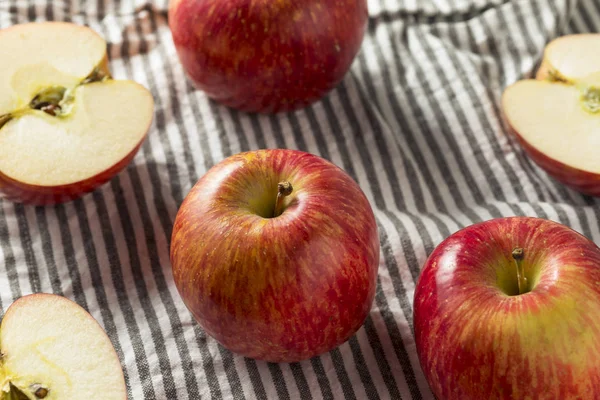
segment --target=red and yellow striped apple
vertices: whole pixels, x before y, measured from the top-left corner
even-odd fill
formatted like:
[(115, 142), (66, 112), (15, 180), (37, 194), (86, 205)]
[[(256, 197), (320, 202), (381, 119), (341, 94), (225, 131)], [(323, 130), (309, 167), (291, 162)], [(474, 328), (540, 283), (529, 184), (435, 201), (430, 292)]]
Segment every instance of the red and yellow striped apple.
[(171, 0), (169, 8), (169, 23), (177, 53), (184, 69), (193, 83), (210, 97), (223, 104), (246, 111), (259, 112), (287, 111), (306, 106), (324, 95), (342, 80), (360, 48), (367, 24), (367, 0), (305, 0), (287, 1), (265, 0)]
[(418, 281), (414, 297), (414, 327), (417, 353), (423, 370), (433, 392), (439, 400), (526, 399), (545, 400), (568, 399), (597, 399), (600, 395), (600, 249), (591, 241), (566, 226), (548, 220), (526, 217), (512, 217), (495, 219), (472, 225), (453, 234), (438, 245), (425, 264)]
[(374, 297), (379, 260), (379, 242), (374, 214), (367, 199), (357, 184), (342, 170), (330, 162), (311, 154), (293, 150), (272, 149), (241, 153), (228, 158), (211, 168), (193, 187), (181, 205), (174, 224), (171, 243), (171, 259), (175, 283), (184, 302), (204, 330), (231, 351), (253, 358), (276, 362), (292, 362), (306, 359), (330, 350), (344, 342), (359, 329), (368, 314)]

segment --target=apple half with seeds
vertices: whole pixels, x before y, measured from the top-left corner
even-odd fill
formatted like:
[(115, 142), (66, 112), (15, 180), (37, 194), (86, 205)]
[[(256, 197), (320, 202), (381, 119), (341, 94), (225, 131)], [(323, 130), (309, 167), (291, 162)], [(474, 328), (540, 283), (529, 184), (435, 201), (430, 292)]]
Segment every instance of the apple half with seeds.
[(153, 118), (153, 100), (149, 90), (131, 80), (112, 80), (108, 67), (105, 40), (90, 28), (70, 23), (54, 22), (18, 24), (0, 31), (0, 191), (4, 197), (23, 203), (48, 204), (71, 200), (91, 191), (111, 178), (131, 161), (145, 138)]
[(549, 43), (545, 49), (543, 61), (535, 79), (528, 79), (519, 81), (505, 89), (502, 98), (503, 112), (512, 132), (531, 159), (550, 175), (560, 182), (583, 193), (600, 197), (600, 34), (575, 34), (561, 37)]
[(95, 319), (85, 310), (74, 302), (58, 295), (39, 293), (18, 298), (7, 310), (0, 327), (0, 400), (53, 400), (82, 399), (127, 400), (127, 395), (125, 382), (120, 362), (110, 340)]

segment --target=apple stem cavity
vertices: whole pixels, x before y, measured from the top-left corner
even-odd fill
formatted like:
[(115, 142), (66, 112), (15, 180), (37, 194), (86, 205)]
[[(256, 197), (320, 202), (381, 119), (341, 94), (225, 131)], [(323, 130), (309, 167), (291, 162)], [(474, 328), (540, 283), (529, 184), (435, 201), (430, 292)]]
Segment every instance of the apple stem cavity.
[(293, 187), (290, 182), (286, 181), (278, 182), (278, 191), (273, 217), (278, 217), (283, 211), (283, 202), (284, 198), (290, 195), (293, 191)]
[(517, 273), (517, 281), (519, 294), (525, 294), (528, 290), (528, 285), (527, 278), (525, 277), (523, 268), (522, 261), (524, 257), (524, 251), (522, 247), (518, 247), (513, 249), (512, 256), (515, 261)]

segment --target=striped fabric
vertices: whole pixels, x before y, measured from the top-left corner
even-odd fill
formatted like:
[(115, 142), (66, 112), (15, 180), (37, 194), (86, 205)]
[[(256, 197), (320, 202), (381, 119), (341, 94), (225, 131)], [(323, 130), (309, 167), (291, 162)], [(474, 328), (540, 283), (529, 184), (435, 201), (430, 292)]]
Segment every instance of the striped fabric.
[[(418, 273), (427, 256), (440, 241), (463, 226), (495, 217), (514, 215), (532, 215), (560, 221), (600, 243), (600, 202), (558, 185), (526, 157), (514, 140), (506, 135), (498, 102), (504, 86), (531, 74), (539, 63), (544, 45), (558, 35), (575, 32), (597, 32), (600, 27), (600, 1), (591, 0), (369, 0), (370, 20), (362, 50), (343, 82), (331, 94), (313, 106), (294, 113), (272, 116), (248, 115), (219, 106), (194, 89), (185, 78), (173, 46), (167, 22), (167, 0), (0, 0), (0, 28), (27, 21), (64, 20), (90, 25), (108, 40), (112, 72), (116, 78), (131, 78), (150, 88), (156, 101), (155, 120), (148, 139), (130, 167), (96, 191), (76, 201), (51, 207), (31, 207), (0, 200), (0, 307), (4, 310), (19, 296), (33, 292), (53, 292), (69, 297), (90, 311), (108, 332), (124, 367), (130, 399), (432, 399), (418, 363), (412, 333), (412, 297)], [(364, 326), (349, 341), (328, 354), (297, 364), (270, 364), (232, 355), (201, 330), (184, 306), (173, 283), (169, 259), (170, 232), (179, 205), (195, 181), (217, 161), (240, 151), (270, 147), (296, 148), (318, 154), (340, 165), (359, 183), (372, 203), (380, 228), (381, 260), (376, 299)]]

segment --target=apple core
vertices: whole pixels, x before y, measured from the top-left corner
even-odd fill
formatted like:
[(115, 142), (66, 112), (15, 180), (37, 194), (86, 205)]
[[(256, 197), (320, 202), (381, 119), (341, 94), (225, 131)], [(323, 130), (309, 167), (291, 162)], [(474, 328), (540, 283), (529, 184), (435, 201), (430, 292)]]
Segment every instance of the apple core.
[(584, 110), (593, 114), (600, 112), (600, 88), (593, 87), (589, 87), (582, 90), (581, 102)]

